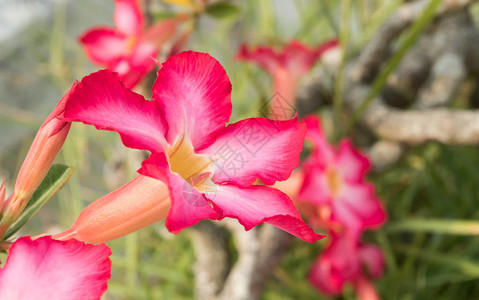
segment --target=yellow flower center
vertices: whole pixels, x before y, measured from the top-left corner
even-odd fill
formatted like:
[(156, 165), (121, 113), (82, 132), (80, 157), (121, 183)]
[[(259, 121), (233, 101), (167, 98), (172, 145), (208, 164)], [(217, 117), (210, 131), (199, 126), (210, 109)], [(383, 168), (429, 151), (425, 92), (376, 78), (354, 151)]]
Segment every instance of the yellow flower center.
[(167, 152), (171, 171), (172, 171), (178, 174), (193, 187), (197, 188), (197, 190), (201, 191), (206, 188), (210, 181), (211, 174), (209, 171), (209, 167), (213, 162), (208, 156), (195, 153), (192, 143), (187, 138), (183, 137), (177, 141), (174, 145), (169, 148)]
[(332, 194), (332, 195), (336, 197), (339, 193), (341, 187), (343, 183), (342, 184), (342, 179), (338, 171), (334, 168), (328, 168), (326, 172), (326, 176), (330, 190)]

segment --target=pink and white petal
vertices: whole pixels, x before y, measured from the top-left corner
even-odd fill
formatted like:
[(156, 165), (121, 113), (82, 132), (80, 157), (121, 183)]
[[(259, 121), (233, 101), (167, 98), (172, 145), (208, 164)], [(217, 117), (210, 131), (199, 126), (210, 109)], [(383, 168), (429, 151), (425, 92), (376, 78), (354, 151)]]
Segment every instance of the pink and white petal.
[(212, 167), (213, 173), (213, 181), (218, 184), (226, 182), (242, 186), (249, 186), (259, 178), (265, 185), (271, 185), (278, 181), (285, 180), (290, 177), (291, 173), (299, 164), (299, 154), (301, 153), (306, 129), (304, 124), (297, 122), (296, 118), (283, 121), (275, 121), (264, 118), (249, 118), (233, 124), (229, 125), (217, 134), (214, 143), (199, 153), (207, 154), (215, 161)]
[(331, 242), (326, 249), (316, 261), (311, 269), (309, 276), (310, 282), (318, 288), (322, 292), (329, 295), (335, 295), (340, 294), (345, 283), (350, 282), (360, 275), (360, 265), (357, 253), (357, 243), (355, 239), (347, 235), (340, 235), (330, 234)]
[(158, 72), (158, 76), (153, 87), (153, 97), (161, 107), (164, 112), (169, 128), (166, 140), (173, 144), (176, 139), (182, 137), (184, 133), (191, 141), (196, 151), (206, 147), (213, 142), (213, 133), (220, 129), (224, 128), (230, 117), (232, 109), (231, 100), (231, 84), (225, 71), (218, 61), (207, 54), (190, 51), (185, 51), (169, 58)]
[(198, 191), (180, 176), (170, 171), (168, 163), (163, 154), (152, 154), (149, 158), (142, 163), (142, 167), (138, 172), (143, 175), (149, 176), (163, 181), (168, 183), (171, 201), (171, 207), (167, 217), (165, 224), (169, 231), (176, 234), (185, 228), (194, 225), (200, 220), (209, 219), (215, 220), (219, 218), (218, 213), (211, 205), (204, 195)]
[(320, 119), (314, 115), (307, 115), (303, 120), (307, 127), (306, 140), (312, 143), (313, 147), (311, 156), (310, 160), (315, 164), (325, 167), (333, 162), (336, 155), (334, 148), (330, 145), (323, 132)]
[(122, 81), (126, 88), (131, 89), (133, 89), (146, 75), (147, 74), (143, 71), (138, 71), (134, 69), (132, 69), (131, 65), (125, 60), (123, 60), (118, 62), (111, 70), (118, 73), (118, 78)]
[(301, 76), (308, 72), (313, 66), (316, 62), (319, 57), (319, 53), (314, 49), (310, 48), (295, 40), (293, 40), (283, 51), (283, 63), (286, 67), (286, 69), (297, 77)]
[(67, 121), (76, 121), (92, 125), (99, 129), (118, 132), (125, 146), (137, 149), (145, 149), (154, 152), (162, 152), (165, 144), (165, 134), (167, 128), (163, 121), (162, 115), (156, 102), (146, 100), (140, 95), (133, 92), (124, 86), (116, 74), (108, 70), (102, 70), (85, 77), (75, 89), (66, 104), (64, 116)]
[(320, 256), (314, 263), (309, 272), (308, 278), (309, 282), (321, 292), (326, 295), (333, 296), (340, 295), (342, 291), (345, 281), (338, 273), (334, 271), (330, 259)]
[(336, 165), (339, 171), (344, 179), (350, 182), (362, 182), (364, 179), (370, 167), (370, 163), (368, 158), (355, 149), (349, 140), (343, 140), (340, 144), (338, 153), (336, 157)]
[(332, 202), (332, 209), (331, 220), (338, 223), (342, 225), (342, 226), (347, 232), (343, 233), (348, 235), (355, 239), (359, 239), (362, 233), (366, 226), (360, 216), (357, 215), (356, 212), (352, 210), (349, 206), (339, 202), (342, 200), (334, 199)]
[(312, 164), (307, 164), (303, 166), (305, 174), (303, 185), (301, 188), (298, 199), (299, 202), (307, 202), (316, 205), (330, 205), (333, 200), (333, 196), (331, 194), (329, 184), (325, 174), (325, 169), (319, 166), (316, 166)]
[(208, 197), (216, 208), (221, 211), (224, 217), (228, 217), (235, 218), (248, 230), (264, 222), (268, 223), (279, 228), (308, 242), (314, 243), (317, 240), (324, 237), (316, 233), (304, 223), (292, 202), (285, 194), (276, 189), (264, 186), (251, 186), (247, 188), (243, 188), (232, 185), (216, 185), (216, 192)]
[(368, 183), (362, 183), (360, 184), (345, 184), (342, 189), (337, 201), (340, 205), (345, 207), (360, 219), (364, 227), (376, 227), (384, 223), (386, 219), (386, 213), (381, 203), (374, 193), (374, 186)]
[(273, 76), (277, 72), (279, 68), (284, 68), (281, 57), (270, 47), (259, 47), (255, 49), (250, 49), (244, 44), (243, 44), (235, 57), (239, 60), (255, 62), (262, 68)]
[(320, 57), (330, 50), (336, 50), (340, 45), (339, 40), (335, 39), (332, 39), (321, 43), (317, 46), (316, 47), (316, 51), (319, 56)]
[(109, 258), (111, 251), (105, 244), (97, 245), (86, 244), (75, 240), (61, 241), (53, 240), (49, 235), (32, 241), (30, 237), (19, 238), (12, 246), (4, 268), (0, 270), (0, 299), (99, 299), (107, 288), (107, 282), (111, 276), (111, 262)]
[(156, 64), (155, 60), (158, 54), (158, 48), (156, 48), (154, 44), (145, 41), (141, 41), (137, 45), (129, 58), (129, 63), (134, 69), (143, 71), (145, 73), (149, 72), (155, 68)]
[(366, 266), (369, 273), (373, 278), (377, 278), (381, 276), (384, 270), (385, 266), (384, 256), (382, 251), (379, 247), (372, 245), (361, 245), (358, 250), (358, 254), (362, 263)]
[(79, 39), (80, 43), (84, 45), (86, 53), (90, 60), (95, 63), (100, 65), (109, 66), (116, 60), (125, 55), (127, 51), (127, 42), (124, 35), (110, 28), (95, 28), (83, 34)]
[(126, 35), (130, 36), (139, 35), (142, 30), (144, 22), (143, 15), (138, 0), (115, 0), (115, 5), (114, 20), (116, 29), (120, 32)]

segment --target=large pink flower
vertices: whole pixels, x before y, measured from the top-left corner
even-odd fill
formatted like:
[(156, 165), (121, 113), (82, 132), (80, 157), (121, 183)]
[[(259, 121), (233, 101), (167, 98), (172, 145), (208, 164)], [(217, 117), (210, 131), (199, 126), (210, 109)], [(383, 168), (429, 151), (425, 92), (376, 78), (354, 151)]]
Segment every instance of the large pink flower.
[(310, 70), (318, 59), (327, 51), (338, 47), (338, 40), (331, 40), (321, 44), (314, 48), (310, 48), (293, 39), (289, 44), (279, 51), (277, 51), (271, 47), (264, 46), (253, 49), (249, 49), (246, 45), (242, 45), (236, 57), (241, 60), (251, 61), (256, 63), (272, 76), (274, 85), (273, 90), (275, 94), (271, 106), (270, 111), (271, 119), (280, 120), (290, 118), (291, 111), (294, 111), (297, 86), (301, 77)]
[(386, 213), (375, 194), (373, 185), (365, 181), (365, 176), (370, 165), (368, 159), (356, 150), (348, 140), (341, 141), (338, 151), (331, 146), (323, 135), (319, 119), (313, 116), (304, 119), (308, 127), (307, 138), (313, 145), (312, 152), (308, 160), (302, 165), (305, 175), (305, 179), (297, 201), (306, 203), (311, 205), (312, 209), (308, 210), (308, 214), (315, 216), (309, 220), (316, 225), (325, 225), (331, 230), (341, 230), (345, 227), (353, 237), (358, 238), (363, 230), (368, 227), (375, 227), (380, 225), (385, 221)]
[(328, 247), (319, 257), (313, 265), (310, 271), (309, 280), (315, 287), (323, 293), (329, 295), (339, 295), (342, 291), (345, 284), (350, 282), (354, 285), (356, 292), (361, 299), (377, 299), (377, 295), (373, 287), (369, 282), (370, 278), (376, 278), (382, 275), (384, 268), (384, 259), (381, 250), (375, 246), (361, 244), (346, 234), (339, 235), (331, 234), (332, 240)]
[(207, 54), (188, 51), (171, 57), (163, 64), (153, 88), (153, 101), (148, 101), (123, 86), (115, 74), (108, 70), (100, 71), (84, 78), (67, 103), (64, 115), (66, 119), (94, 125), (99, 129), (111, 130), (119, 133), (124, 144), (131, 148), (148, 150), (153, 153), (143, 164), (140, 173), (160, 180), (168, 185), (171, 201), (171, 206), (166, 221), (167, 228), (175, 233), (204, 219), (236, 218), (248, 230), (264, 221), (312, 243), (321, 237), (304, 223), (288, 196), (274, 188), (256, 184), (258, 180), (267, 185), (287, 179), (298, 165), (306, 128), (295, 120), (275, 121), (263, 118), (251, 118), (226, 126), (231, 114), (232, 108), (230, 97), (231, 85), (224, 69), (216, 60)]
[(115, 11), (114, 16), (115, 28), (103, 27), (94, 28), (83, 34), (80, 38), (80, 42), (84, 45), (86, 53), (93, 63), (104, 66), (118, 73), (121, 79), (128, 87), (132, 88), (147, 74), (155, 68), (155, 62), (151, 58), (157, 56), (160, 48), (175, 34), (178, 24), (178, 20), (166, 20), (158, 23), (144, 30), (144, 18), (139, 5), (138, 0), (115, 0)]
[(110, 278), (111, 262), (108, 257), (111, 253), (110, 249), (104, 244), (95, 246), (74, 240), (62, 241), (53, 240), (48, 236), (33, 240), (29, 237), (21, 237), (11, 246), (5, 266), (0, 271), (0, 299), (99, 299), (107, 288), (107, 282)]

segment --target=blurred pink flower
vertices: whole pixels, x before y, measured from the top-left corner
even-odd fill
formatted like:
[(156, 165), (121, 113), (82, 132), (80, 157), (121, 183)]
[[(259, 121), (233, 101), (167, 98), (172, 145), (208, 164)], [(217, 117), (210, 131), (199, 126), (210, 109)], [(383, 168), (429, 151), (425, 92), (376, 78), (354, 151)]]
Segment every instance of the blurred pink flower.
[(160, 49), (176, 32), (180, 18), (165, 20), (144, 29), (144, 17), (141, 11), (138, 0), (115, 0), (115, 9), (114, 18), (115, 28), (103, 27), (97, 27), (89, 30), (80, 37), (80, 42), (84, 45), (86, 53), (92, 62), (99, 65), (104, 66), (113, 71), (118, 73), (120, 78), (127, 87), (132, 88), (146, 75), (153, 70), (156, 65), (152, 58), (156, 58)]
[(369, 300), (380, 299), (370, 281), (371, 278), (377, 278), (381, 276), (384, 270), (384, 259), (381, 250), (376, 246), (361, 244), (357, 240), (346, 234), (338, 235), (332, 234), (330, 243), (327, 248), (319, 257), (313, 265), (310, 271), (309, 280), (318, 290), (327, 295), (340, 295), (346, 283), (352, 283), (360, 300)]
[(255, 62), (273, 77), (273, 91), (278, 94), (274, 96), (270, 109), (270, 115), (272, 119), (279, 120), (287, 119), (291, 117), (290, 112), (294, 110), (297, 90), (297, 86), (301, 77), (311, 69), (316, 62), (323, 54), (329, 50), (338, 48), (338, 40), (331, 40), (320, 44), (314, 48), (310, 48), (293, 39), (286, 47), (279, 51), (275, 51), (272, 47), (266, 46), (262, 46), (255, 49), (248, 49), (247, 45), (242, 45), (237, 55), (237, 59)]
[(109, 258), (111, 251), (106, 245), (89, 245), (75, 240), (61, 241), (53, 240), (48, 236), (33, 240), (29, 237), (19, 238), (11, 247), (4, 267), (0, 269), (0, 299), (46, 299), (99, 299), (107, 288), (107, 282), (111, 276), (111, 262)]
[[(218, 61), (206, 54), (189, 51), (171, 57), (163, 64), (153, 88), (153, 101), (147, 101), (141, 96), (124, 87), (113, 72), (106, 70), (100, 71), (84, 78), (67, 104), (64, 115), (67, 121), (78, 121), (95, 126), (99, 129), (117, 131), (126, 147), (148, 150), (153, 153), (143, 164), (138, 173), (155, 178), (168, 185), (170, 199), (158, 195), (159, 200), (164, 198), (172, 202), (166, 220), (167, 229), (175, 233), (204, 219), (236, 218), (248, 230), (265, 221), (309, 242), (314, 242), (321, 237), (305, 224), (289, 197), (276, 189), (255, 183), (259, 180), (267, 185), (287, 179), (298, 165), (306, 128), (295, 119), (276, 121), (263, 118), (251, 118), (226, 126), (231, 114), (231, 84), (225, 71)], [(69, 230), (70, 236), (82, 240), (80, 229), (76, 227)], [(120, 218), (136, 218), (135, 212), (125, 212)], [(100, 216), (95, 216), (95, 211), (91, 211), (95, 220), (101, 220)]]
[(347, 230), (354, 238), (358, 238), (364, 229), (381, 225), (386, 220), (386, 213), (380, 201), (376, 196), (373, 185), (365, 181), (365, 177), (370, 165), (369, 160), (353, 147), (349, 140), (343, 140), (337, 150), (329, 144), (322, 131), (319, 118), (311, 115), (304, 120), (308, 128), (306, 137), (313, 145), (311, 156), (301, 165), (304, 172), (304, 182), (296, 202), (311, 206), (305, 211), (309, 218), (309, 224), (317, 226), (325, 226), (328, 230), (337, 231)]

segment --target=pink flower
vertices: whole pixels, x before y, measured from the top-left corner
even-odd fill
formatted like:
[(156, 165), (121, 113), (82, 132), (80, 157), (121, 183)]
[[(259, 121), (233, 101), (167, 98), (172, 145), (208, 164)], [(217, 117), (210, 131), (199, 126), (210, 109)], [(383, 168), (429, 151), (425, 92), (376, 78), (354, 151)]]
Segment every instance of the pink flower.
[(6, 263), (0, 271), (0, 299), (99, 299), (107, 288), (107, 282), (110, 278), (111, 262), (108, 257), (111, 253), (110, 249), (104, 244), (95, 246), (86, 244), (75, 240), (63, 241), (52, 240), (48, 235), (34, 240), (29, 237), (19, 238), (10, 248)]
[(360, 243), (346, 234), (339, 235), (331, 234), (332, 240), (328, 247), (320, 256), (313, 265), (310, 271), (309, 280), (318, 290), (327, 295), (340, 295), (346, 283), (352, 283), (360, 299), (365, 300), (379, 299), (375, 290), (371, 283), (369, 282), (370, 278), (377, 278), (382, 275), (384, 268), (384, 259), (381, 250), (377, 247), (370, 245), (365, 245)]
[(123, 86), (115, 74), (107, 70), (100, 71), (84, 78), (67, 104), (64, 115), (67, 120), (94, 125), (99, 129), (117, 131), (126, 147), (149, 150), (152, 154), (143, 164), (138, 173), (155, 178), (167, 184), (169, 191), (171, 204), (166, 221), (167, 228), (175, 233), (204, 219), (236, 218), (248, 230), (264, 221), (312, 243), (321, 237), (305, 224), (288, 196), (274, 188), (255, 184), (258, 180), (267, 185), (287, 179), (298, 165), (306, 127), (295, 120), (275, 121), (263, 118), (251, 118), (226, 126), (231, 114), (231, 83), (222, 66), (208, 54), (187, 51), (169, 58), (158, 72), (158, 77), (153, 87), (153, 101), (148, 101)]
[(144, 18), (139, 5), (138, 0), (115, 0), (116, 6), (114, 16), (115, 28), (103, 27), (94, 28), (83, 34), (80, 38), (80, 42), (84, 45), (86, 53), (93, 63), (104, 66), (118, 73), (120, 78), (126, 86), (132, 88), (147, 74), (154, 69), (155, 65), (154, 59), (158, 54), (159, 50), (176, 32), (179, 20), (175, 19), (162, 21), (144, 30)]
[(323, 43), (312, 49), (304, 45), (297, 41), (293, 40), (284, 48), (280, 51), (276, 51), (270, 47), (259, 47), (253, 50), (248, 49), (244, 44), (237, 55), (237, 59), (251, 61), (255, 62), (273, 77), (274, 92), (278, 94), (273, 99), (270, 110), (270, 114), (273, 119), (278, 120), (287, 119), (291, 117), (289, 113), (294, 110), (298, 83), (300, 78), (311, 69), (317, 60), (327, 51), (338, 47), (338, 40), (333, 40)]
[(364, 181), (370, 165), (368, 159), (355, 149), (348, 140), (343, 140), (337, 150), (330, 146), (322, 132), (319, 119), (313, 116), (304, 119), (308, 127), (307, 138), (313, 145), (312, 153), (308, 160), (302, 165), (305, 175), (305, 179), (297, 202), (309, 203), (313, 209), (308, 210), (310, 217), (310, 224), (327, 226), (332, 231), (342, 230), (343, 226), (353, 237), (358, 238), (363, 230), (368, 227), (376, 227), (382, 224), (386, 218), (386, 213), (375, 194), (373, 185)]

